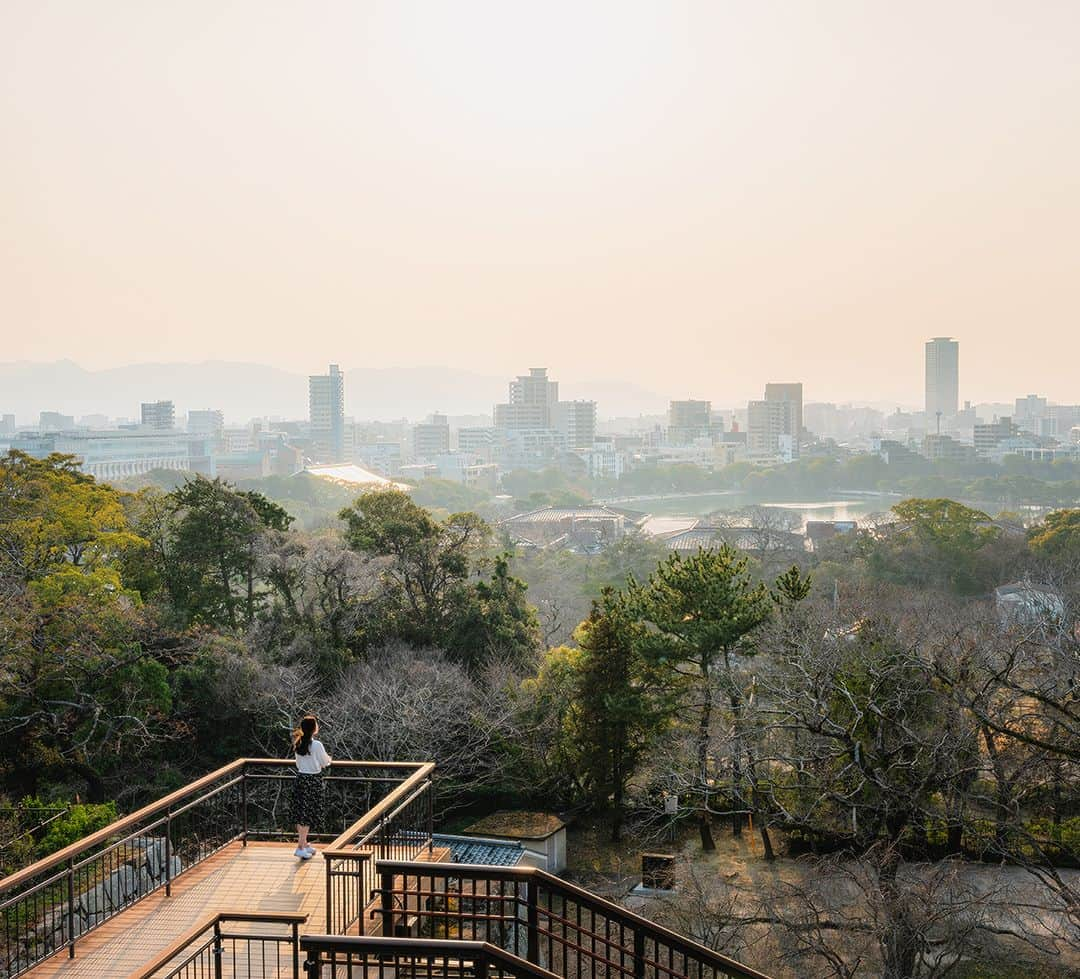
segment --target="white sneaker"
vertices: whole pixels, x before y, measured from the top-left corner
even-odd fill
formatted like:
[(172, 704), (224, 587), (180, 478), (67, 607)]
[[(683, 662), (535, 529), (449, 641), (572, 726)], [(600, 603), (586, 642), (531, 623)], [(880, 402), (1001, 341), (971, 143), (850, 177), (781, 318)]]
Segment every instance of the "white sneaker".
[(308, 853), (309, 857), (313, 857), (316, 853), (316, 849), (312, 846), (308, 845), (308, 846), (304, 848)]
[(298, 848), (294, 851), (294, 855), (304, 860), (310, 859), (313, 855), (314, 851), (310, 851), (306, 848)]

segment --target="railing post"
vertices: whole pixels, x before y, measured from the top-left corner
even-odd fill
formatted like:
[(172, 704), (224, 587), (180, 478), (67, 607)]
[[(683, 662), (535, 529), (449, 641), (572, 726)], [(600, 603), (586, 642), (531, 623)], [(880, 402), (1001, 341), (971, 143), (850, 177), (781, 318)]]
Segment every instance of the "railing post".
[(75, 915), (74, 858), (70, 858), (68, 862), (67, 881), (67, 918), (69, 958), (73, 959), (75, 955)]
[(538, 903), (538, 888), (535, 878), (529, 878), (526, 883), (527, 929), (527, 961), (535, 965), (539, 965)]
[(487, 979), (488, 973), (488, 964), (486, 952), (481, 951), (474, 962), (474, 971), (475, 979)]
[[(370, 854), (364, 854), (359, 857), (357, 878), (357, 895), (358, 919), (357, 934), (361, 936), (365, 934), (366, 909), (373, 896), (371, 890), (366, 886), (368, 882), (367, 876), (369, 864), (374, 871), (374, 865)], [(374, 883), (374, 879), (369, 883)]]
[(382, 919), (382, 936), (387, 937), (394, 937), (393, 914), (393, 889), (394, 875), (392, 871), (381, 871), (380, 880), (381, 887), (380, 894), (380, 907)]
[(241, 814), (242, 826), (241, 830), (242, 846), (246, 848), (248, 840), (248, 795), (247, 791), (248, 781), (248, 773), (246, 763), (242, 770), (241, 777)]
[(166, 813), (165, 834), (165, 891), (166, 897), (171, 897), (171, 882), (172, 878), (171, 867), (172, 856), (171, 835), (171, 809)]
[(426, 796), (427, 801), (426, 805), (427, 809), (426, 815), (427, 817), (427, 839), (429, 856), (433, 851), (433, 798), (434, 792), (432, 780), (428, 778)]
[(333, 922), (332, 866), (334, 858), (324, 854), (324, 859), (326, 871), (325, 875), (326, 891), (326, 930), (327, 934), (335, 934)]
[(645, 973), (645, 937), (643, 932), (640, 927), (635, 926), (634, 935), (634, 975), (635, 979), (644, 979)]
[(299, 948), (299, 923), (293, 922), (291, 927), (292, 935), (292, 973), (293, 979), (300, 979)]
[(214, 979), (222, 979), (222, 969), (223, 945), (220, 919), (214, 922), (213, 954), (214, 974)]
[(317, 952), (313, 950), (308, 950), (304, 965), (304, 972), (307, 979), (318, 979), (319, 967)]

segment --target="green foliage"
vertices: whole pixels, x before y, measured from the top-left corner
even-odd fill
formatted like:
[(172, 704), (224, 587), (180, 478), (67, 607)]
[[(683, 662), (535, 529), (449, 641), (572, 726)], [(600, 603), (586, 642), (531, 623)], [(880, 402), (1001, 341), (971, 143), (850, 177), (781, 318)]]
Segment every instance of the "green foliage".
[(1080, 508), (1053, 511), (1029, 532), (1029, 542), (1033, 551), (1040, 555), (1059, 560), (1080, 558)]
[(352, 548), (369, 557), (383, 559), (383, 578), (386, 590), (381, 638), (396, 637), (414, 645), (442, 648), (456, 661), (473, 667), (492, 656), (519, 663), (531, 661), (537, 651), (539, 634), (534, 612), (526, 605), (524, 584), (510, 575), (506, 559), (497, 559), (489, 580), (469, 580), (485, 567), (484, 553), (492, 538), (489, 526), (473, 513), (456, 513), (438, 521), (400, 490), (366, 492), (340, 514), (346, 524), (345, 539)]
[(980, 565), (980, 556), (1000, 537), (1000, 531), (985, 513), (948, 499), (909, 499), (892, 507), (898, 521), (870, 555), (870, 567), (879, 577), (906, 584), (938, 583), (960, 594), (976, 594), (993, 585), (990, 569)]
[[(770, 617), (773, 605), (767, 586), (752, 579), (747, 558), (725, 543), (715, 550), (701, 550), (685, 559), (676, 552), (656, 568), (644, 586), (631, 579), (628, 588), (628, 608), (641, 627), (637, 644), (647, 660), (666, 676), (672, 688), (682, 688), (685, 712), (694, 719), (695, 784), (699, 799), (699, 829), (704, 849), (715, 848), (711, 828), (711, 799), (714, 789), (714, 765), (710, 749), (716, 704), (716, 684), (726, 694), (735, 725), (740, 725), (745, 699), (735, 679), (733, 653), (751, 653), (750, 638)], [(732, 798), (742, 791), (739, 759), (733, 763)], [(734, 829), (741, 827), (741, 816), (737, 812), (732, 816)]]
[(168, 593), (171, 608), (182, 624), (203, 624), (234, 629), (252, 622), (264, 595), (256, 576), (256, 545), (265, 530), (286, 531), (292, 519), (284, 509), (255, 491), (238, 491), (220, 479), (208, 480), (199, 476), (170, 492), (156, 508), (148, 508), (144, 531), (154, 547), (158, 574)]
[(711, 471), (692, 465), (646, 466), (633, 469), (618, 480), (602, 480), (593, 489), (600, 496), (619, 496), (736, 491), (756, 500), (792, 500), (829, 497), (843, 491), (899, 492), (912, 496), (974, 500), (999, 509), (1022, 503), (1052, 506), (1072, 506), (1080, 495), (1080, 464), (1071, 461), (1039, 462), (1009, 456), (1003, 466), (983, 461), (961, 462), (931, 462), (918, 456), (886, 461), (878, 455), (864, 454), (841, 459), (839, 452), (830, 457), (806, 457), (791, 463), (765, 468), (742, 463)]
[(716, 549), (700, 551), (686, 558), (675, 552), (657, 567), (644, 586), (631, 581), (629, 598), (634, 614), (649, 627), (641, 641), (643, 649), (656, 661), (677, 670), (690, 663), (705, 673), (717, 655), (731, 652), (770, 617), (770, 599), (767, 587), (753, 580), (747, 558), (726, 543)]
[(473, 667), (493, 658), (515, 668), (532, 668), (538, 647), (539, 631), (535, 609), (527, 601), (525, 583), (510, 574), (508, 560), (504, 554), (495, 558), (491, 575), (457, 591), (458, 601), (445, 642), (445, 648), (452, 658)]
[(336, 525), (338, 512), (353, 500), (355, 491), (347, 487), (305, 472), (289, 476), (270, 476), (253, 479), (238, 480), (237, 487), (241, 490), (258, 492), (268, 499), (284, 507), (295, 520), (292, 526), (304, 530), (321, 530)]
[(772, 596), (773, 601), (782, 612), (790, 610), (804, 600), (810, 595), (812, 584), (812, 574), (803, 575), (797, 565), (793, 565), (790, 569), (779, 576), (775, 581)]
[(501, 490), (513, 496), (518, 510), (530, 510), (552, 505), (575, 505), (589, 502), (593, 496), (592, 487), (584, 476), (574, 478), (561, 469), (549, 468), (538, 472), (529, 470), (514, 470), (503, 475), (501, 479)]
[(64, 815), (50, 824), (38, 847), (38, 857), (45, 857), (75, 842), (108, 825), (117, 819), (117, 806), (113, 800), (105, 803), (71, 804)]
[(114, 763), (121, 738), (150, 739), (170, 706), (165, 667), (144, 651), (142, 640), (147, 623), (139, 594), (126, 579), (126, 565), (147, 550), (147, 541), (129, 526), (126, 498), (77, 471), (69, 457), (54, 456), (38, 461), (14, 452), (0, 461), (0, 537), (3, 541), (0, 575), (5, 600), (0, 606), (0, 721), (6, 733), (7, 750), (0, 769), (6, 782), (21, 791), (35, 792), (41, 781), (75, 775), (86, 780), (92, 798), (103, 794), (103, 773)]
[(660, 674), (640, 655), (641, 626), (634, 622), (623, 595), (606, 588), (576, 635), (582, 654), (576, 661), (575, 699), (577, 708), (576, 742), (582, 754), (588, 791), (594, 806), (611, 809), (611, 831), (613, 842), (620, 840), (627, 782), (643, 757), (667, 726), (674, 710), (674, 702), (662, 685)]
[(97, 483), (77, 470), (73, 457), (54, 454), (44, 459), (35, 459), (13, 450), (0, 460), (0, 576), (26, 582), (40, 578), (65, 565), (91, 570), (130, 551), (145, 547), (146, 542), (129, 528), (121, 495), (109, 486)]
[(442, 479), (430, 478), (419, 482), (409, 495), (417, 505), (430, 509), (452, 513), (461, 512), (475, 507), (489, 499), (491, 494), (485, 491), (466, 486), (458, 482)]

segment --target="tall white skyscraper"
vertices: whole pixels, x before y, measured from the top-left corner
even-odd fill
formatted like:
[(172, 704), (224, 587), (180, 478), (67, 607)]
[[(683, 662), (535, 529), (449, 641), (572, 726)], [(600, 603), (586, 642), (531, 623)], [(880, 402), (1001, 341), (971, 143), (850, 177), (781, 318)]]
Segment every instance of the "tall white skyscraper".
[(958, 341), (947, 337), (937, 337), (928, 341), (925, 346), (925, 410), (928, 417), (928, 422), (932, 427), (939, 412), (943, 420), (957, 415), (959, 404), (958, 365)]
[(344, 462), (344, 378), (336, 364), (331, 364), (327, 375), (309, 375), (309, 416), (314, 453), (318, 461), (333, 462)]

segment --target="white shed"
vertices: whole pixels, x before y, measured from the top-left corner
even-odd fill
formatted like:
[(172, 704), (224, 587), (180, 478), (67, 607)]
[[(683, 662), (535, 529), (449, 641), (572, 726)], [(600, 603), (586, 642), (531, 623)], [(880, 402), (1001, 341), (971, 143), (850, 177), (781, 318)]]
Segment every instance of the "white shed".
[(567, 861), (566, 824), (557, 816), (550, 813), (518, 811), (498, 811), (483, 818), (463, 831), (466, 836), (518, 842), (528, 851), (537, 855), (541, 868), (551, 873), (558, 873), (565, 869)]

